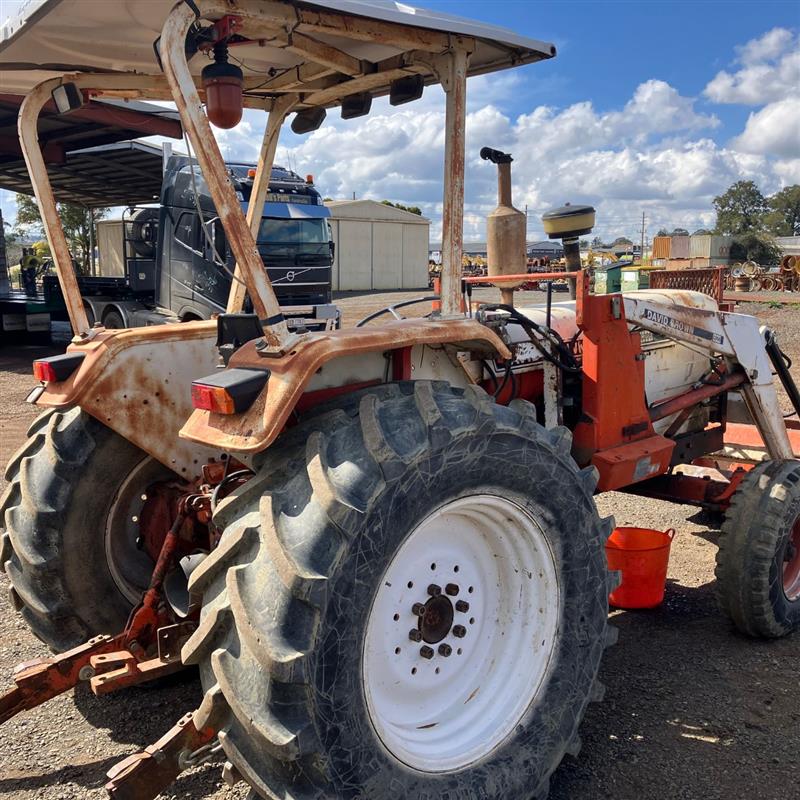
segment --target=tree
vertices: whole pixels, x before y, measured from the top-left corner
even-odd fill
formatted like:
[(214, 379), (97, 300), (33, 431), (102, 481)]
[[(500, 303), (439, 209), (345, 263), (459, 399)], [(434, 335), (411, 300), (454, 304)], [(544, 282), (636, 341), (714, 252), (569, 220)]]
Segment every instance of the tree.
[(617, 238), (612, 242), (612, 247), (624, 245), (625, 246), (632, 246), (633, 242), (628, 237), (621, 236)]
[(592, 240), (591, 243), (591, 247), (594, 248), (602, 248), (604, 245), (602, 240), (599, 236), (595, 236)]
[[(88, 209), (82, 206), (64, 203), (58, 203), (57, 209), (67, 242), (74, 259), (76, 268), (80, 272), (87, 273), (90, 266), (90, 255), (91, 229), (96, 221), (103, 218), (108, 212), (108, 208)], [(37, 203), (31, 196), (17, 194), (17, 212), (16, 231), (30, 235), (43, 232), (41, 217)]]
[(713, 205), (717, 213), (716, 233), (738, 235), (749, 233), (756, 233), (763, 228), (764, 216), (768, 209), (766, 200), (754, 181), (737, 181), (721, 195), (714, 198)]
[(399, 203), (395, 203), (387, 200), (382, 200), (382, 204), (402, 210), (406, 211), (410, 213), (422, 216), (422, 211), (420, 207), (414, 206), (407, 206), (403, 204)]
[(660, 228), (656, 235), (660, 237), (663, 236), (668, 236), (670, 235), (668, 231), (664, 228)]
[(750, 232), (737, 235), (735, 242), (731, 246), (731, 258), (738, 261), (752, 260), (763, 266), (778, 264), (780, 257), (780, 251), (771, 237), (763, 232)]
[(37, 235), (43, 235), (43, 229), (38, 205), (35, 199), (31, 196), (21, 194), (17, 194), (16, 199), (17, 211), (14, 231), (18, 237)]
[(676, 228), (672, 230), (671, 236), (689, 236), (688, 230), (683, 228)]
[(697, 235), (710, 235), (711, 231), (708, 230), (703, 228), (700, 228), (695, 231), (692, 235), (696, 236)]
[(796, 184), (785, 188), (768, 198), (767, 202), (769, 210), (765, 217), (765, 226), (770, 233), (775, 236), (789, 236), (800, 235), (800, 185)]

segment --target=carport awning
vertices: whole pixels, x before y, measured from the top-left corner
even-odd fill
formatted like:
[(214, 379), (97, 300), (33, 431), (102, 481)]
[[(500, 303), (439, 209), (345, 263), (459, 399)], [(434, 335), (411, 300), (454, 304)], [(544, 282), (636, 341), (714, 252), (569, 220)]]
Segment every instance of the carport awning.
[[(49, 103), (40, 117), (38, 129), (40, 142), (56, 200), (88, 206), (112, 206), (151, 202), (159, 197), (162, 171), (162, 152), (160, 147), (129, 140), (143, 136), (158, 135), (180, 139), (182, 130), (177, 112), (150, 103), (115, 101), (93, 101), (76, 111), (60, 116)], [(17, 118), (22, 96), (0, 94), (0, 188), (26, 194), (33, 192), (17, 134)]]
[[(91, 207), (121, 206), (157, 202), (160, 194), (162, 179), (162, 152), (160, 147), (139, 142), (127, 141), (70, 153), (63, 164), (47, 166), (56, 201)], [(7, 164), (0, 163), (0, 188), (25, 194), (34, 194), (24, 161)]]

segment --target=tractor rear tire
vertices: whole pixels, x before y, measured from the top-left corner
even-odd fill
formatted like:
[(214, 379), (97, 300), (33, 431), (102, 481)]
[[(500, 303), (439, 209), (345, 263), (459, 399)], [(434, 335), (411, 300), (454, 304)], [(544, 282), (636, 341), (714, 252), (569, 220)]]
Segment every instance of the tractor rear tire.
[[(74, 408), (66, 411), (49, 410), (39, 417), (28, 430), (29, 439), (10, 461), (5, 475), (9, 485), (0, 501), (0, 520), (5, 528), (0, 534), (0, 562), (9, 579), (11, 604), (19, 611), (35, 635), (57, 653), (71, 648), (100, 633), (114, 634), (122, 630), (133, 606), (134, 587), (123, 593), (121, 573), (113, 574), (111, 552), (118, 553), (116, 537), (113, 551), (107, 548), (110, 511), (117, 507), (118, 492), (133, 473), (150, 482), (153, 475), (161, 479), (172, 474), (128, 441), (80, 409)], [(144, 576), (151, 561), (132, 546), (132, 563), (126, 566)], [(130, 485), (130, 492), (140, 497), (141, 489)]]
[[(603, 651), (617, 631), (606, 626), (610, 578), (603, 548), (614, 521), (599, 519), (593, 499), (595, 469), (579, 470), (570, 456), (570, 433), (563, 428), (547, 431), (536, 423), (534, 406), (520, 401), (501, 407), (480, 389), (456, 390), (443, 383), (418, 382), (385, 386), (340, 400), (340, 407), (301, 423), (265, 452), (255, 477), (219, 505), (214, 522), (225, 530), (219, 546), (192, 575), (190, 591), (204, 595), (201, 623), (181, 654), (185, 663), (199, 663), (206, 696), (194, 722), (214, 725), (233, 768), (264, 798), (379, 800), (442, 798), (453, 800), (538, 800), (547, 796), (550, 777), (566, 753), (578, 755), (578, 729), (588, 703), (603, 696), (597, 675)], [(398, 701), (406, 687), (408, 703)]]
[(717, 597), (722, 610), (742, 633), (759, 638), (779, 638), (800, 629), (800, 460), (767, 461), (755, 467), (744, 479), (733, 496), (722, 527), (716, 563)]

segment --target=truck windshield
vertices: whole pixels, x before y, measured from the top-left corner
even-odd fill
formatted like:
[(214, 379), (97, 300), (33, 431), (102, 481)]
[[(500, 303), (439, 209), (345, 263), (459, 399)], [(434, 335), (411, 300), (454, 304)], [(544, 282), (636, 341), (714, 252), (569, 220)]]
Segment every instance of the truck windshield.
[(325, 219), (293, 219), (264, 217), (261, 222), (257, 242), (267, 244), (323, 244), (328, 242), (328, 227)]

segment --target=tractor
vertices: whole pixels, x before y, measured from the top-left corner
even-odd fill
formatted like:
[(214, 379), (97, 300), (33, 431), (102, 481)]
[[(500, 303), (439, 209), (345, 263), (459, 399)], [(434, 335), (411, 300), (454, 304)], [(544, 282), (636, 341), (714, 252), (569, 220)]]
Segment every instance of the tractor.
[[(44, 409), (7, 469), (1, 557), (14, 607), (54, 655), (21, 666), (0, 702), (1, 722), (83, 682), (99, 695), (197, 665), (205, 696), (154, 744), (111, 769), (107, 789), (114, 798), (152, 798), (185, 768), (223, 751), (225, 779), (247, 782), (260, 798), (542, 800), (561, 758), (580, 749), (579, 726), (589, 703), (603, 698), (598, 672), (604, 650), (617, 638), (608, 623), (608, 596), (618, 580), (607, 568), (605, 545), (615, 521), (599, 516), (593, 497), (608, 490), (632, 491), (727, 512), (716, 571), (721, 608), (739, 630), (756, 637), (784, 637), (800, 625), (800, 462), (795, 460), (796, 432), (780, 411), (773, 370), (800, 411), (800, 398), (773, 332), (686, 288), (595, 295), (590, 271), (581, 268), (577, 239), (593, 228), (595, 210), (569, 204), (543, 215), (547, 235), (563, 240), (571, 299), (528, 307), (515, 304), (514, 288), (526, 282), (524, 225), (510, 203), (511, 155), (488, 147), (481, 155), (497, 167), (501, 202), (489, 221), (489, 276), (461, 278), (467, 78), (553, 58), (555, 46), (510, 31), (402, 4), (343, 0), (129, 0), (125, 4), (46, 0), (7, 30), (0, 47), (3, 91), (24, 93), (18, 132), (75, 335), (65, 354), (33, 362), (37, 385), (27, 399)], [(282, 125), (291, 113), (295, 133), (316, 131), (332, 108), (349, 120), (369, 113), (374, 97), (410, 104), (435, 84), (445, 93), (443, 252), (439, 291), (427, 316), (404, 318), (400, 305), (356, 328), (313, 332), (287, 327), (254, 240)], [(87, 323), (36, 128), (46, 105), (64, 114), (111, 97), (173, 102), (236, 261), (226, 312), (209, 321), (113, 331)], [(267, 111), (265, 130), (248, 210), (238, 200), (211, 126), (234, 127), (246, 108)], [(502, 290), (500, 304), (474, 301), (471, 287), (487, 280)]]

